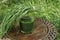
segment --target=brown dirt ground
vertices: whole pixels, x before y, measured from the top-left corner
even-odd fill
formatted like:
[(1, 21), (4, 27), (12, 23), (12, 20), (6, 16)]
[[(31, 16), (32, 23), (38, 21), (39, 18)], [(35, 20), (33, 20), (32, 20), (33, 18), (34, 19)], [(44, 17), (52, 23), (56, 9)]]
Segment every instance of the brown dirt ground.
[[(48, 28), (46, 24), (45, 25), (45, 20), (40, 19), (36, 18), (34, 24), (34, 29), (32, 33), (30, 34), (25, 35), (22, 33), (20, 32), (16, 37), (16, 32), (14, 31), (10, 31), (8, 37), (12, 40), (36, 40), (41, 39), (46, 36), (48, 32)], [(48, 26), (49, 26), (49, 25), (48, 24)]]

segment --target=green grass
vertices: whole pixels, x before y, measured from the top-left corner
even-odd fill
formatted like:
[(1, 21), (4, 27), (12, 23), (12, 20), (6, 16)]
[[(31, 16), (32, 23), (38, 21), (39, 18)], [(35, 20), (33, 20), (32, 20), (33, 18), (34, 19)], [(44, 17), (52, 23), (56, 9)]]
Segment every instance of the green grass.
[(8, 13), (10, 13), (10, 10), (14, 10), (12, 9), (17, 8), (15, 7), (21, 4), (27, 6), (25, 7), (29, 7), (30, 6), (32, 10), (35, 10), (31, 12), (29, 12), (31, 16), (35, 16), (40, 18), (44, 18), (45, 20), (50, 21), (53, 25), (54, 23), (55, 28), (56, 26), (57, 31), (58, 31), (56, 40), (59, 40), (60, 38), (60, 0), (37, 0), (39, 1), (35, 0), (29, 0), (31, 1), (25, 0), (17, 0), (13, 1), (15, 0), (11, 1), (13, 0), (9, 0), (3, 3), (0, 3), (0, 24), (4, 18), (4, 16)]

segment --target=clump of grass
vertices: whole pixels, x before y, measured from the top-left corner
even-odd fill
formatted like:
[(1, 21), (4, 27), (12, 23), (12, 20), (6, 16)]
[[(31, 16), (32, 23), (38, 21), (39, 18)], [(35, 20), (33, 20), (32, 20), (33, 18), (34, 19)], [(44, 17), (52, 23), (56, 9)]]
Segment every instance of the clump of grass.
[(11, 11), (10, 13), (6, 14), (0, 25), (0, 26), (2, 29), (0, 32), (1, 33), (0, 37), (2, 37), (8, 30), (12, 24), (12, 23), (14, 20), (19, 21), (19, 19), (23, 16), (28, 13), (29, 9), (29, 7), (24, 7), (21, 5), (19, 5), (19, 7)]
[[(35, 16), (40, 18), (43, 18), (46, 19), (52, 23), (56, 26), (56, 28), (59, 33), (59, 34), (57, 35), (57, 37), (60, 37), (58, 36), (60, 34), (60, 31), (59, 31), (60, 30), (60, 5), (59, 4), (60, 4), (60, 0), (39, 0), (37, 1), (37, 0), (21, 0), (19, 1), (19, 0), (16, 1), (16, 0), (13, 0), (13, 1), (11, 0), (6, 2), (6, 3), (4, 3), (4, 4), (7, 8), (5, 8), (5, 10), (3, 9), (3, 11), (8, 11), (6, 9), (11, 9), (14, 10), (14, 9), (12, 9), (12, 7), (16, 6), (16, 5), (19, 5), (19, 4), (26, 5), (27, 8), (29, 6), (33, 8), (33, 10), (35, 10), (34, 12), (31, 12), (32, 14), (30, 14), (31, 16)], [(0, 14), (1, 14), (1, 12), (4, 13), (4, 12), (1, 11)], [(26, 4), (29, 4), (29, 5), (26, 5)], [(12, 19), (13, 17), (11, 17)], [(0, 6), (1, 7), (2, 5)], [(11, 5), (14, 5), (14, 6)], [(12, 13), (11, 14), (12, 15)], [(58, 40), (58, 38), (57, 39)], [(8, 6), (9, 6), (9, 7)], [(4, 7), (3, 7), (4, 8)], [(0, 9), (1, 10), (1, 9)], [(6, 15), (7, 15), (7, 14)], [(7, 20), (6, 20), (7, 21)], [(6, 22), (5, 22), (6, 23)], [(60, 39), (60, 38), (59, 39)]]

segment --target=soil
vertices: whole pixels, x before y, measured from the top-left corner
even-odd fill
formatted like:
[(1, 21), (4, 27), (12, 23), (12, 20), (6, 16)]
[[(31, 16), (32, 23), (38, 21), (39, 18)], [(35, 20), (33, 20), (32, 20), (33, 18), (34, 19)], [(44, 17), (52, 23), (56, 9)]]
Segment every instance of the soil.
[[(34, 29), (32, 33), (28, 34), (24, 34), (20, 32), (20, 33), (16, 35), (16, 32), (15, 31), (11, 31), (10, 30), (9, 35), (6, 36), (12, 40), (50, 40), (48, 39), (52, 40), (50, 39), (54, 40), (56, 36), (56, 31), (53, 26), (54, 25), (52, 25), (48, 22), (46, 22), (46, 21), (42, 19), (36, 18), (35, 21), (34, 25)], [(51, 37), (53, 36), (50, 36), (51, 33), (54, 33), (54, 35), (52, 39)], [(52, 30), (53, 28), (53, 32)], [(53, 35), (53, 34), (52, 34), (52, 35)]]

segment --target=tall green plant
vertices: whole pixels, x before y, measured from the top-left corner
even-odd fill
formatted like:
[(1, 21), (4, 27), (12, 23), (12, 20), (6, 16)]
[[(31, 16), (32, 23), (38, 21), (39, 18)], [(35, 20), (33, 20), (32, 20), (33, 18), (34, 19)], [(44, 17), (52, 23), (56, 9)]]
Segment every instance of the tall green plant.
[(12, 24), (13, 21), (15, 20), (19, 21), (21, 17), (28, 13), (30, 9), (29, 7), (25, 7), (21, 5), (18, 6), (21, 6), (16, 9), (13, 9), (11, 13), (6, 14), (6, 15), (3, 20), (1, 24), (0, 25), (1, 30), (0, 33), (0, 37), (4, 36), (5, 32), (6, 34), (8, 30)]

